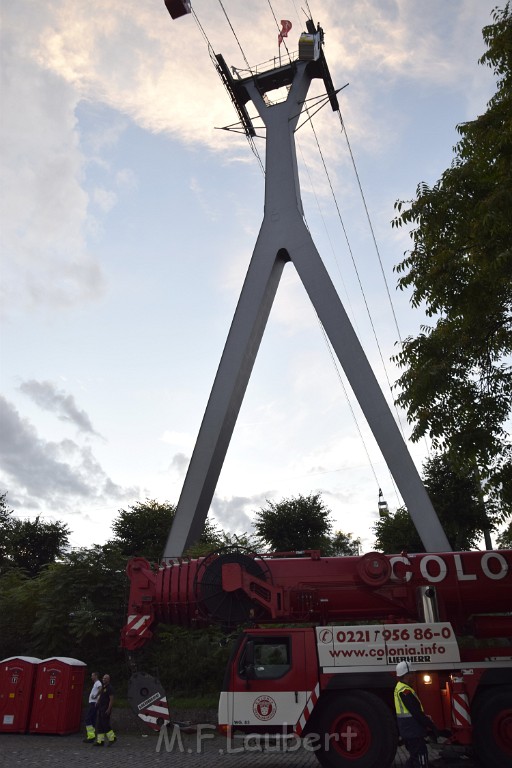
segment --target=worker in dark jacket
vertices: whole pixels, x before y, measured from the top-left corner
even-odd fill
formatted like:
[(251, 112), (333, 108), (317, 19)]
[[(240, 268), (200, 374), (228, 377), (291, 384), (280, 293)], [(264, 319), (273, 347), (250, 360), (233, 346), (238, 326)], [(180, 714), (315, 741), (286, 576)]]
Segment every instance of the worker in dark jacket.
[(404, 768), (428, 768), (428, 752), (424, 737), (430, 732), (436, 737), (440, 734), (432, 720), (424, 713), (422, 704), (412, 686), (414, 679), (413, 670), (408, 662), (403, 661), (396, 664), (396, 674), (398, 678), (394, 693), (395, 708), (397, 717), (399, 733), (410, 756)]
[(102, 688), (98, 700), (98, 711), (97, 734), (96, 746), (102, 746), (107, 738), (107, 746), (111, 746), (116, 740), (116, 736), (111, 727), (110, 720), (114, 699), (114, 692), (111, 684), (109, 675), (105, 674), (102, 679)]

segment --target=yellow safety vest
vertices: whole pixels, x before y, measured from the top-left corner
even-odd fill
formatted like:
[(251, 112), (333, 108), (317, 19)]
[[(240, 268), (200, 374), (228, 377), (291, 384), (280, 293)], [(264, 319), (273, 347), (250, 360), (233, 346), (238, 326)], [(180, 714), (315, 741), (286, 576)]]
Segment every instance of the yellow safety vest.
[(394, 692), (395, 711), (398, 718), (402, 718), (413, 717), (405, 705), (400, 695), (402, 692), (407, 691), (411, 692), (417, 700), (423, 713), (424, 710), (420, 700), (416, 694), (413, 688), (403, 682), (399, 681), (396, 686)]

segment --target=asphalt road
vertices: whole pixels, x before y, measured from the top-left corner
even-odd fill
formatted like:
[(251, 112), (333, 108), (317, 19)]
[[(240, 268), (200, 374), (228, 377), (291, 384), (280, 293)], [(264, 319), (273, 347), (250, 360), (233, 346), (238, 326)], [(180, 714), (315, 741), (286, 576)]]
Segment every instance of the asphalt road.
[[(83, 733), (63, 736), (26, 734), (0, 734), (0, 767), (10, 768), (21, 766), (25, 768), (51, 766), (55, 768), (74, 768), (104, 766), (112, 768), (157, 768), (162, 765), (174, 768), (220, 768), (226, 766), (235, 768), (310, 768), (320, 766), (314, 754), (301, 747), (293, 751), (279, 752), (270, 748), (262, 752), (249, 742), (244, 750), (240, 743), (234, 740), (230, 745), (210, 727), (205, 727), (202, 732), (195, 734), (183, 734), (177, 731), (173, 740), (171, 731), (167, 743), (156, 734), (121, 734), (116, 742), (110, 747), (97, 747), (82, 743)], [(393, 764), (397, 768), (405, 766), (406, 753), (400, 748)], [(449, 768), (456, 768), (454, 763), (436, 763), (435, 765), (445, 765)], [(456, 764), (470, 767), (472, 763), (466, 761)], [(437, 752), (431, 751), (432, 760), (438, 757)]]

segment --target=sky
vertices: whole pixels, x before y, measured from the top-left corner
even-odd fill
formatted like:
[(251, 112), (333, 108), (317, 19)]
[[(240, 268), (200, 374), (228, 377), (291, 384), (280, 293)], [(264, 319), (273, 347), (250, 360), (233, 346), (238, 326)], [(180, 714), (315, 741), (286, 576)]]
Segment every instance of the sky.
[[(236, 121), (237, 115), (211, 61), (206, 40), (233, 67), (255, 66), (279, 56), (277, 19), (292, 21), (285, 48), (296, 52), (306, 16), (299, 0), (193, 1), (194, 14), (172, 21), (162, 0), (19, 0), (1, 5), (1, 189), (0, 484), (17, 516), (67, 523), (72, 547), (100, 544), (112, 537), (111, 523), (119, 511), (147, 498), (176, 504), (263, 215), (264, 175), (244, 136), (220, 129)], [(305, 219), (389, 403), (399, 371), (390, 360), (402, 340), (417, 333), (426, 318), (397, 287), (394, 269), (411, 243), (406, 231), (390, 227), (396, 200), (412, 200), (418, 183), (434, 184), (452, 160), (457, 125), (482, 113), (495, 89), (493, 73), (477, 61), (485, 50), (481, 29), (490, 22), (495, 0), (346, 0), (311, 0), (308, 7), (325, 32), (325, 54), (335, 86), (341, 89), (340, 106), (357, 172), (357, 177), (337, 113), (326, 107), (295, 134)], [(270, 501), (318, 492), (331, 512), (334, 528), (361, 538), (363, 552), (373, 548), (379, 486), (392, 510), (402, 502), (358, 405), (333, 360), (314, 311), (293, 266), (286, 266), (211, 506), (211, 519), (229, 532), (251, 532), (255, 512)], [(429, 445), (409, 443), (410, 428), (403, 413), (397, 415), (419, 471)], [(264, 162), (264, 138), (255, 141)], [(310, 94), (322, 92), (322, 83), (314, 82)]]

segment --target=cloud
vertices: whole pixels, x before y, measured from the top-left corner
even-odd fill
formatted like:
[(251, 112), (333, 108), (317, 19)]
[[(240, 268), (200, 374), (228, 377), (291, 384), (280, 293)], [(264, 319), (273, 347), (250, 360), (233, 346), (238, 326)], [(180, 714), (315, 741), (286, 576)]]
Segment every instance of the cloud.
[(265, 504), (268, 494), (266, 493), (261, 493), (248, 497), (240, 496), (236, 496), (229, 498), (222, 498), (217, 495), (212, 499), (211, 509), (216, 519), (222, 527), (229, 531), (241, 533), (242, 532), (249, 532), (252, 528), (252, 519), (248, 513), (255, 511)]
[(170, 470), (176, 470), (180, 476), (184, 476), (190, 460), (190, 457), (182, 453), (178, 453), (173, 456), (170, 465)]
[[(152, 132), (169, 132), (188, 144), (200, 143), (218, 149), (223, 147), (233, 151), (233, 141), (211, 128), (234, 122), (235, 114), (212, 64), (206, 45), (192, 15), (172, 22), (163, 6), (124, 0), (95, 0), (70, 7), (66, 0), (58, 0), (31, 15), (28, 32), (33, 34), (31, 57), (41, 68), (56, 75), (81, 97), (107, 104)], [(446, 9), (434, 2), (421, 9), (406, 0), (363, 0), (355, 5), (344, 6), (336, 0), (323, 0), (318, 12), (326, 32), (326, 53), (336, 84), (343, 84), (356, 71), (362, 78), (403, 76), (444, 85), (459, 82), (461, 64), (458, 55), (464, 43), (464, 33), (481, 34), (475, 20), (478, 0), (453, 3), (447, 24)], [(244, 58), (253, 66), (272, 59), (278, 52), (275, 23), (265, 3), (229, 7), (229, 16), (238, 38), (233, 36), (219, 7), (195, 9), (216, 53), (221, 52), (229, 66), (246, 67)], [(294, 52), (305, 18), (291, 2), (286, 10), (294, 25), (286, 44)]]
[(41, 68), (32, 56), (38, 45), (38, 22), (42, 23), (41, 10), (32, 6), (24, 13), (19, 6), (6, 8), (1, 31), (2, 63), (2, 134), (0, 164), (2, 179), (0, 202), (2, 225), (3, 272), (1, 301), (3, 313), (12, 312), (25, 306), (47, 305), (60, 307), (96, 297), (102, 288), (101, 268), (88, 250), (84, 227), (87, 216), (88, 197), (82, 186), (84, 169), (83, 158), (78, 145), (75, 111), (79, 98), (75, 90), (61, 78)]
[[(113, 177), (110, 185), (98, 184), (89, 194), (86, 183), (89, 163), (102, 164), (102, 153), (114, 146), (130, 120), (149, 133), (164, 133), (188, 145), (223, 152), (226, 162), (253, 160), (243, 138), (213, 129), (235, 122), (236, 113), (211, 62), (207, 47), (191, 15), (172, 22), (163, 4), (125, 0), (96, 0), (71, 4), (66, 0), (42, 3), (21, 0), (5, 4), (0, 44), (2, 52), (2, 195), (0, 202), (4, 258), (2, 308), (7, 313), (26, 306), (59, 308), (94, 300), (105, 290), (102, 268), (87, 239), (103, 232), (91, 209), (105, 217), (116, 203), (121, 181)], [(474, 77), (475, 63), (460, 55), (469, 40), (480, 36), (480, 19), (486, 24), (490, 18), (478, 0), (453, 1), (448, 15), (443, 3), (411, 4), (409, 0), (365, 0), (349, 6), (334, 0), (322, 0), (317, 11), (326, 31), (326, 53), (335, 85), (354, 82), (343, 102), (351, 134), (357, 134), (366, 151), (382, 152), (400, 129), (400, 115), (374, 115), (374, 93), (401, 77), (413, 83), (449, 88)], [(277, 25), (265, 3), (233, 4), (227, 11), (238, 38), (234, 37), (218, 4), (196, 10), (215, 52), (222, 52), (229, 66), (245, 67), (244, 57), (253, 65), (277, 54)], [(340, 160), (339, 136), (333, 129), (333, 116), (323, 109), (315, 119), (327, 162)], [(78, 108), (86, 101), (89, 109), (108, 109), (100, 135), (83, 137)], [(294, 26), (286, 43), (293, 52), (305, 18), (294, 2), (282, 8)], [(311, 136), (302, 151), (314, 169), (320, 163)], [(133, 188), (129, 168), (123, 174)]]
[(22, 383), (19, 387), (20, 391), (27, 395), (41, 408), (45, 410), (56, 414), (59, 420), (73, 423), (79, 430), (93, 435), (97, 435), (87, 414), (85, 411), (78, 409), (73, 396), (57, 389), (53, 383), (48, 381), (43, 381), (29, 380)]
[(194, 445), (194, 437), (190, 433), (174, 431), (175, 430), (166, 430), (161, 437), (162, 442), (178, 447), (183, 450), (191, 450)]
[(24, 506), (35, 508), (45, 506), (62, 511), (74, 512), (80, 503), (88, 500), (122, 499), (128, 496), (138, 495), (138, 489), (123, 489), (108, 477), (88, 447), (83, 447), (69, 439), (58, 442), (49, 442), (40, 437), (34, 427), (27, 419), (23, 419), (13, 405), (4, 397), (0, 395), (0, 427), (2, 438), (0, 449), (0, 470), (5, 476), (5, 485), (9, 487), (10, 498), (14, 501), (21, 500)]

